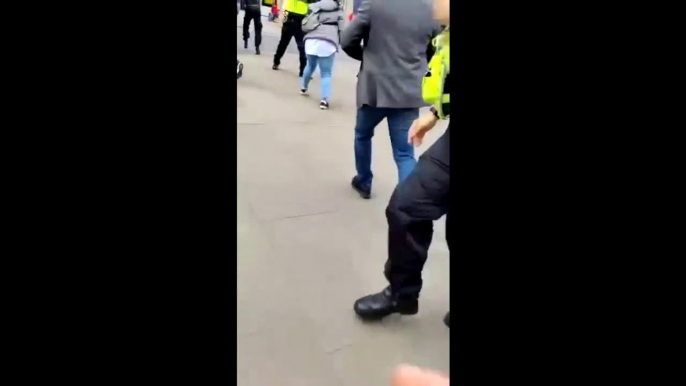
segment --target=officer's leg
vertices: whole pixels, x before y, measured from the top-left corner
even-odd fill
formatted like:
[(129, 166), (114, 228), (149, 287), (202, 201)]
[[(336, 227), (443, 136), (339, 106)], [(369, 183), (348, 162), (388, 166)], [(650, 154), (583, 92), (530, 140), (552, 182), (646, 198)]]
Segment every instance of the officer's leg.
[(449, 130), (444, 135), (421, 156), (415, 168), (405, 181), (397, 186), (391, 198), (386, 211), (389, 229), (388, 238), (388, 259), (385, 265), (385, 275), (390, 284), (384, 291), (361, 298), (355, 304), (355, 310), (358, 315), (368, 319), (381, 318), (393, 313), (413, 314), (418, 311), (418, 299), (422, 284), (422, 273), (433, 234), (433, 222), (449, 211)]
[(385, 275), (391, 285), (392, 292), (401, 297), (418, 299), (422, 284), (421, 273), (426, 260), (433, 233), (433, 223), (449, 211), (449, 130), (444, 135), (421, 156), (413, 172), (409, 175), (404, 183), (399, 184), (392, 196), (386, 211), (389, 228), (388, 250), (389, 254), (385, 269)]
[(304, 44), (303, 39), (304, 41), (304, 35), (301, 23), (294, 26), (293, 37), (294, 35), (295, 39), (299, 53), (299, 59), (300, 63), (299, 76), (302, 76), (305, 68), (307, 64), (307, 60), (305, 52)]
[(261, 15), (258, 14), (257, 17), (256, 16), (254, 20), (255, 26), (255, 45), (256, 53), (258, 54), (260, 53), (259, 48), (261, 44), (262, 36), (262, 27), (263, 27), (261, 19)]
[(245, 47), (247, 50), (248, 40), (250, 37), (249, 29), (250, 23), (252, 16), (252, 12), (248, 9), (247, 8), (244, 12), (243, 31), (244, 49)]
[(275, 54), (273, 63), (275, 67), (280, 64), (280, 60), (284, 54), (287, 47), (290, 41), (293, 36), (293, 28), (292, 23), (286, 21), (282, 27), (280, 40)]

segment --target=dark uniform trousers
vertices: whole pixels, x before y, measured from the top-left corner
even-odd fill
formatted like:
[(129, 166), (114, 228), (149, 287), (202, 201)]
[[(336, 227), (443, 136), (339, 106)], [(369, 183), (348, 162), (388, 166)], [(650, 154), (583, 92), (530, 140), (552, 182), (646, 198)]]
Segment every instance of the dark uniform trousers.
[(246, 42), (250, 37), (249, 28), (251, 20), (254, 22), (255, 38), (255, 47), (259, 47), (261, 45), (262, 35), (262, 31), (261, 10), (258, 8), (246, 7), (244, 15), (243, 28), (243, 38)]
[(450, 128), (419, 158), (414, 170), (403, 183), (396, 187), (386, 210), (386, 214), (389, 228), (388, 241), (388, 259), (385, 265), (385, 275), (391, 286), (391, 292), (402, 298), (418, 298), (422, 285), (422, 272), (433, 236), (433, 222), (446, 214), (446, 237), (450, 249), (450, 239), (447, 235), (450, 221), (449, 206), (450, 162)]
[(280, 40), (274, 57), (274, 64), (279, 65), (288, 45), (289, 45), (291, 38), (295, 38), (299, 53), (300, 71), (301, 75), (306, 66), (307, 62), (303, 40), (304, 36), (302, 28), (302, 21), (305, 15), (290, 13), (286, 16), (286, 20), (283, 24)]

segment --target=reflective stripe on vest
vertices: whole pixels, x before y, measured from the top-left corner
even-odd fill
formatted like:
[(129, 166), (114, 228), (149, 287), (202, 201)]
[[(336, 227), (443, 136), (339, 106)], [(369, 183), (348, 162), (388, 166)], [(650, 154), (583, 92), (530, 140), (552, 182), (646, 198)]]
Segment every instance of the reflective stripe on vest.
[(428, 65), (428, 70), (422, 82), (422, 96), (425, 102), (432, 104), (436, 108), (439, 118), (443, 119), (447, 119), (443, 106), (448, 107), (450, 100), (449, 94), (444, 92), (446, 78), (450, 71), (449, 58), (450, 53), (449, 36), (444, 32), (431, 42), (436, 47), (436, 51), (433, 56)]

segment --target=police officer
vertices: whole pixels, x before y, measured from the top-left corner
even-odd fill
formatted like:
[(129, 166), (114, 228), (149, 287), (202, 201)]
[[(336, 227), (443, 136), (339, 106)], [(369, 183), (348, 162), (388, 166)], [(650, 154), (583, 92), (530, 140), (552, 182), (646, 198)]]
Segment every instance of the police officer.
[(314, 2), (317, 0), (284, 0), (283, 7), (284, 13), (284, 17), (280, 40), (275, 54), (272, 69), (277, 71), (281, 60), (292, 37), (294, 37), (296, 42), (299, 53), (299, 60), (300, 64), (299, 73), (301, 78), (307, 63), (303, 41), (304, 34), (302, 28), (302, 21), (308, 12), (308, 2)]
[(250, 36), (249, 29), (250, 23), (252, 20), (254, 24), (255, 42), (255, 52), (258, 56), (260, 53), (260, 46), (262, 38), (261, 4), (261, 0), (245, 0), (245, 8), (243, 26), (243, 32), (244, 48), (247, 49)]
[[(426, 260), (433, 233), (433, 222), (446, 214), (446, 236), (450, 222), (449, 190), (450, 174), (450, 126), (446, 131), (419, 159), (413, 171), (395, 190), (386, 209), (386, 215), (389, 228), (388, 237), (388, 257), (385, 267), (385, 275), (390, 285), (381, 292), (360, 298), (354, 303), (354, 310), (362, 319), (379, 319), (394, 313), (410, 315), (418, 313), (418, 300), (422, 285), (422, 270)], [(426, 132), (432, 129), (439, 119), (448, 119), (450, 114), (449, 63), (450, 31), (448, 28), (434, 40), (437, 51), (432, 57), (422, 90), (425, 101), (434, 104), (430, 113), (421, 117), (414, 122), (408, 134), (408, 141), (416, 146), (420, 145)], [(434, 0), (434, 15), (441, 24), (449, 24), (449, 0)], [(449, 326), (449, 312), (444, 319), (445, 324)]]

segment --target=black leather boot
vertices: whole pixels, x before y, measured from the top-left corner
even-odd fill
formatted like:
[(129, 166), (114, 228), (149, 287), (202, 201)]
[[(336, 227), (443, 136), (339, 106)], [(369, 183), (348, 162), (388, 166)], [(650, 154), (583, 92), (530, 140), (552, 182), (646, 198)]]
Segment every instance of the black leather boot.
[(247, 49), (248, 47), (248, 40), (246, 39), (244, 39), (244, 48)]
[(449, 312), (447, 313), (446, 314), (444, 320), (445, 325), (449, 328), (450, 328), (449, 322), (449, 318), (450, 314)]
[(399, 313), (403, 315), (413, 315), (418, 313), (418, 299), (400, 299), (396, 296), (392, 294), (389, 286), (381, 292), (363, 297), (357, 300), (354, 305), (354, 309), (357, 315), (363, 319), (370, 320), (377, 320), (394, 313)]
[(255, 49), (255, 53), (256, 55), (260, 55), (261, 53), (258, 45), (257, 47), (256, 45)]

